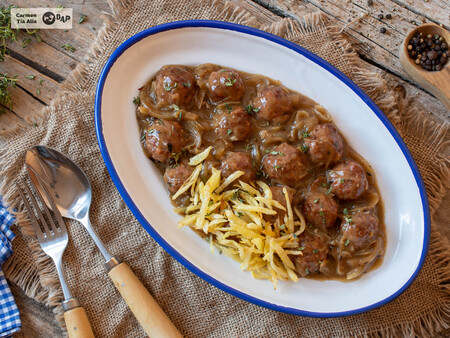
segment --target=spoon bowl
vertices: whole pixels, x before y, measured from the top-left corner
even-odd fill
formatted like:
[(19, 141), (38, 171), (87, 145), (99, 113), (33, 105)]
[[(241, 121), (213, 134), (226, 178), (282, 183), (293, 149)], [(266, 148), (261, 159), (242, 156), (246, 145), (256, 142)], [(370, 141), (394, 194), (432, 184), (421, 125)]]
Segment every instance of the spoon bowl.
[[(90, 183), (86, 175), (79, 167), (63, 154), (53, 149), (42, 146), (33, 146), (26, 153), (26, 166), (34, 169), (28, 171), (31, 179), (36, 186), (39, 186), (36, 175), (40, 177), (44, 183), (50, 187), (49, 191), (62, 216), (67, 218), (76, 219), (82, 219), (88, 214), (92, 198), (92, 192)], [(47, 205), (50, 205), (44, 194), (44, 198)]]
[[(81, 168), (66, 156), (57, 150), (44, 146), (37, 145), (30, 148), (26, 154), (25, 160), (29, 177), (40, 191), (42, 195), (46, 196), (40, 183), (45, 184), (47, 190), (51, 198), (63, 217), (76, 220), (83, 224), (83, 225), (91, 236), (105, 259), (108, 267), (117, 265), (118, 261), (108, 251), (92, 227), (89, 218), (89, 211), (92, 198), (92, 190), (88, 178)], [(53, 207), (46, 197), (44, 197), (44, 201), (50, 209)]]
[(408, 33), (400, 49), (399, 55), (400, 61), (405, 71), (422, 87), (430, 92), (444, 104), (446, 108), (450, 110), (450, 61), (447, 61), (440, 71), (428, 71), (422, 68), (421, 65), (416, 64), (414, 59), (410, 58), (407, 49), (409, 42), (418, 32), (422, 32), (424, 36), (429, 34), (434, 35), (438, 34), (444, 38), (448, 45), (450, 42), (450, 33), (445, 29), (433, 23), (426, 23), (415, 28)]

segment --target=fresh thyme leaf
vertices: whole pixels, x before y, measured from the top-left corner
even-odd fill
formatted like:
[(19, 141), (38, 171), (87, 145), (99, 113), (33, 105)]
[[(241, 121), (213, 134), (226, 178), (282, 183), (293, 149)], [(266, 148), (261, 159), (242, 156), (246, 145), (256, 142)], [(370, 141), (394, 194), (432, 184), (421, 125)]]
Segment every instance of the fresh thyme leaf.
[(140, 106), (141, 101), (139, 96), (133, 98), (133, 103), (138, 106), (139, 104)]
[[(11, 29), (11, 9), (18, 7), (14, 5), (9, 6), (0, 8), (0, 62), (4, 60), (4, 55), (8, 53), (6, 46), (7, 42), (13, 43), (14, 42), (22, 46), (23, 48), (27, 47), (32, 40), (31, 37), (33, 37), (39, 42), (41, 42), (41, 38), (37, 35), (38, 29), (32, 30), (27, 30)], [(21, 42), (18, 40), (21, 33), (27, 34), (29, 37), (23, 38)]]
[(344, 246), (348, 246), (349, 242), (350, 242), (349, 239), (347, 239), (344, 244)]
[(304, 131), (303, 130), (301, 134), (303, 138), (305, 138), (309, 137), (309, 131), (307, 130)]
[(36, 91), (37, 96), (39, 96), (41, 94), (41, 90), (38, 88)]
[(164, 89), (167, 91), (171, 91), (173, 89), (177, 87), (177, 83), (176, 81), (173, 87), (172, 87), (168, 84), (170, 83), (165, 83), (164, 85)]
[(77, 49), (70, 44), (71, 43), (67, 43), (63, 45), (62, 44), (61, 48), (68, 51), (73, 52), (77, 51), (75, 50)]
[(233, 109), (231, 106), (226, 103), (225, 106), (228, 111), (231, 112)]
[(279, 171), (277, 170), (281, 167), (279, 165), (275, 165), (272, 167), (276, 170), (274, 171)]
[[(11, 93), (9, 92), (9, 88), (15, 88), (17, 80), (17, 76), (11, 77), (8, 76), (8, 74), (0, 74), (0, 104), (11, 109), (12, 109)], [(4, 113), (5, 111), (3, 107), (0, 107), (0, 113)]]
[(343, 210), (343, 214), (346, 215), (348, 215), (348, 211), (345, 207)]
[(227, 78), (227, 81), (225, 83), (226, 86), (233, 86), (233, 85), (236, 81), (236, 79)]
[(32, 80), (34, 80), (36, 76), (32, 74), (28, 74), (30, 75), (26, 75), (26, 78)]
[(227, 131), (227, 135), (230, 135), (232, 133), (232, 129), (228, 129)]
[(305, 153), (308, 151), (309, 147), (306, 145), (302, 144), (300, 147), (302, 152)]
[(78, 23), (80, 23), (80, 24), (86, 21), (87, 15), (83, 14), (80, 13), (80, 14), (79, 18)]
[(178, 111), (179, 109), (179, 108), (176, 104), (172, 104), (172, 107), (174, 111)]
[(318, 249), (314, 249), (313, 252), (314, 253), (318, 253), (320, 251)]
[(318, 198), (313, 201), (315, 203), (317, 203), (319, 200), (319, 198)]
[(186, 88), (191, 88), (191, 84), (190, 81), (186, 81), (188, 82), (183, 82), (183, 86), (188, 87)]
[(41, 79), (39, 82), (39, 86), (40, 84), (42, 87), (42, 83), (46, 80)]

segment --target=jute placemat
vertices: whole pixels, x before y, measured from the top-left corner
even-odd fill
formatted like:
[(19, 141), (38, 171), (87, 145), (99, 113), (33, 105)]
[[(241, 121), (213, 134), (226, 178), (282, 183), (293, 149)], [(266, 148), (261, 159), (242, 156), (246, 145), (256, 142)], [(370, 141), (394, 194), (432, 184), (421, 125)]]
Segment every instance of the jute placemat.
[[(408, 335), (429, 336), (449, 327), (450, 311), (450, 250), (448, 241), (433, 228), (429, 255), (419, 276), (407, 291), (388, 305), (364, 314), (344, 318), (324, 319), (305, 318), (276, 312), (250, 304), (217, 289), (191, 273), (172, 258), (147, 234), (124, 204), (106, 170), (96, 140), (94, 128), (94, 90), (100, 71), (113, 50), (121, 43), (134, 34), (149, 27), (171, 21), (191, 19), (211, 19), (235, 22), (266, 30), (299, 44), (317, 54), (340, 69), (369, 94), (397, 127), (411, 151), (421, 171), (428, 191), (432, 213), (436, 210), (449, 184), (449, 159), (443, 155), (444, 138), (449, 126), (436, 123), (432, 118), (421, 113), (415, 102), (402, 97), (386, 85), (380, 74), (371, 72), (358, 63), (358, 59), (332, 22), (325, 22), (320, 15), (305, 16), (302, 25), (286, 18), (269, 26), (263, 26), (244, 9), (234, 4), (221, 1), (148, 0), (124, 1), (111, 3), (113, 14), (108, 17), (84, 64), (79, 65), (50, 106), (12, 132), (0, 134), (6, 145), (0, 155), (0, 195), (14, 207), (19, 207), (18, 194), (13, 183), (18, 178), (25, 179), (24, 155), (27, 148), (35, 144), (49, 145), (67, 154), (84, 169), (92, 182), (93, 192), (92, 221), (101, 237), (109, 248), (128, 263), (182, 333), (186, 336), (307, 336), (385, 336)], [(110, 281), (103, 266), (103, 259), (84, 230), (77, 222), (67, 221), (71, 239), (65, 255), (65, 267), (71, 287), (85, 307), (97, 337), (143, 337), (144, 333)], [(23, 288), (28, 295), (48, 305), (53, 306), (62, 326), (61, 313), (62, 292), (52, 262), (41, 252), (23, 212), (17, 212), (21, 233), (14, 243), (14, 254), (5, 267), (8, 278)]]

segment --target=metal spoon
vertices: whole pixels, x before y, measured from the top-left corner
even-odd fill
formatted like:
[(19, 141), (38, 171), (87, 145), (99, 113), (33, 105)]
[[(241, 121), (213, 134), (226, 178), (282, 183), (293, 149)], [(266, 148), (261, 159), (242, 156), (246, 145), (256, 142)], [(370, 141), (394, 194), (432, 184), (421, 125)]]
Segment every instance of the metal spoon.
[[(50, 197), (63, 217), (74, 219), (83, 224), (99, 249), (105, 259), (109, 275), (117, 288), (139, 322), (149, 336), (181, 337), (181, 336), (175, 327), (129, 267), (108, 251), (92, 227), (89, 218), (89, 211), (92, 198), (92, 191), (90, 183), (85, 173), (78, 166), (62, 153), (49, 147), (41, 146), (33, 146), (26, 152), (26, 165), (28, 169), (32, 168), (35, 175), (39, 176), (41, 182), (45, 184)], [(41, 191), (47, 206), (51, 209), (52, 205)], [(34, 184), (39, 188), (41, 184)], [(34, 175), (29, 175), (32, 180)]]

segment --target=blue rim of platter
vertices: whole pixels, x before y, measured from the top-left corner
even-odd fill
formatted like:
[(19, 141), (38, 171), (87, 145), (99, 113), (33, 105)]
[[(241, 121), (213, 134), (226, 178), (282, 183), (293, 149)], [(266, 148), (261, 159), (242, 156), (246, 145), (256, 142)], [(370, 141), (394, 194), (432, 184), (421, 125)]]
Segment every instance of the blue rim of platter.
[[(106, 63), (100, 75), (96, 90), (95, 111), (95, 121), (97, 138), (102, 156), (112, 179), (122, 197), (136, 218), (150, 235), (172, 256), (193, 273), (220, 289), (244, 300), (270, 309), (296, 315), (321, 318), (339, 317), (353, 315), (375, 309), (393, 300), (405, 291), (411, 284), (417, 276), (423, 265), (428, 251), (430, 231), (430, 218), (428, 200), (424, 184), (415, 162), (405, 143), (390, 121), (369, 97), (354, 83), (346, 76), (332, 65), (311, 52), (291, 42), (272, 34), (250, 27), (220, 21), (204, 20), (187, 20), (168, 23), (149, 28), (131, 37), (121, 44), (112, 54)], [(101, 105), (103, 88), (109, 72), (117, 59), (130, 47), (144, 38), (161, 32), (190, 27), (210, 28), (234, 31), (262, 38), (271, 41), (288, 48), (302, 55), (322, 67), (339, 79), (364, 101), (388, 130), (395, 140), (409, 164), (420, 192), (424, 215), (424, 239), (422, 252), (418, 266), (407, 282), (397, 291), (389, 297), (368, 306), (348, 311), (327, 313), (323, 312), (313, 312), (277, 305), (254, 297), (226, 285), (202, 271), (191, 263), (166, 242), (145, 218), (135, 204), (122, 183), (115, 169), (108, 152), (102, 130)]]

